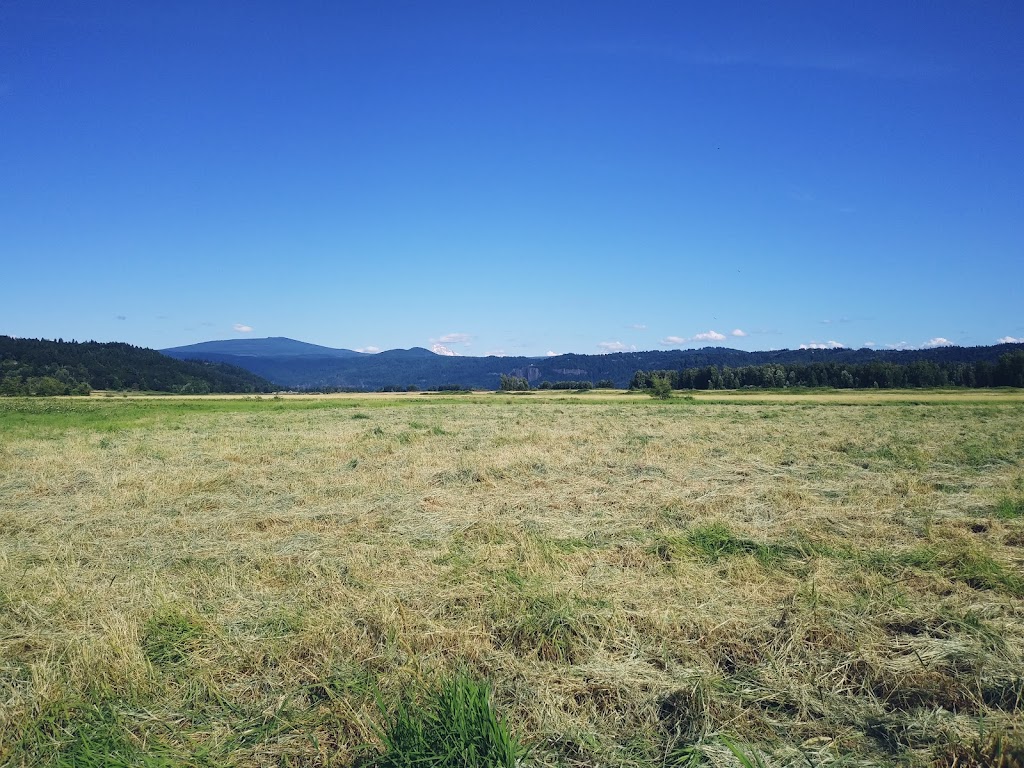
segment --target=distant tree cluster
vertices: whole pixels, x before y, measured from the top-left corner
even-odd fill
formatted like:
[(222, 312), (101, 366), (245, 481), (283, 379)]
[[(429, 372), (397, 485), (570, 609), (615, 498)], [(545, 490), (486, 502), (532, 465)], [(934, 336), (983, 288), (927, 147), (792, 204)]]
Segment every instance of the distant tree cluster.
[(24, 339), (0, 336), (0, 395), (15, 396), (82, 395), (94, 390), (134, 390), (195, 394), (235, 392), (248, 393), (274, 391), (271, 383), (245, 370), (222, 364), (197, 361), (179, 361), (152, 350), (121, 343), (73, 342)]
[(297, 388), (295, 391), (318, 394), (356, 393), (368, 393), (370, 390), (366, 388), (341, 386), (309, 386), (307, 387)]
[(546, 390), (550, 389), (559, 390), (586, 390), (594, 388), (593, 382), (585, 380), (575, 381), (557, 381), (556, 382), (544, 381), (539, 385), (539, 389)]
[(918, 360), (904, 364), (886, 361), (859, 363), (770, 364), (738, 367), (708, 366), (680, 370), (636, 371), (630, 383), (630, 389), (651, 390), (657, 378), (669, 381), (673, 389), (715, 390), (720, 389), (810, 387), (851, 388), (916, 388), (949, 387), (981, 388), (996, 387), (1024, 387), (1024, 351), (1018, 350), (1003, 355), (994, 363), (988, 361), (964, 362), (936, 362), (928, 360)]
[(505, 391), (529, 391), (531, 387), (528, 380), (523, 377), (500, 374), (500, 390)]

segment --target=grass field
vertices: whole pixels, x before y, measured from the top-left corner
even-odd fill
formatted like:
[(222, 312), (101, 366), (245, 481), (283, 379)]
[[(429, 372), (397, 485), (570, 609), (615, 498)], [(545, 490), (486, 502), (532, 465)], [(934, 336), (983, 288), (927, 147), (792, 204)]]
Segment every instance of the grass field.
[(827, 394), (711, 393), (664, 402), (619, 393), (377, 397), (0, 399), (0, 766), (223, 766), (401, 765), (409, 745), (488, 733), (491, 764), (639, 766), (840, 765), (1024, 766), (1024, 396), (1020, 393), (842, 393)]

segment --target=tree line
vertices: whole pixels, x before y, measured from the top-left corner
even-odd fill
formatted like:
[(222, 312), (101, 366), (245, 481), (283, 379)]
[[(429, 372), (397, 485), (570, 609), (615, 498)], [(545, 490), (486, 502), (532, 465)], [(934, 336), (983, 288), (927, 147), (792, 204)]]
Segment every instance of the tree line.
[(270, 392), (276, 388), (271, 383), (243, 369), (218, 363), (176, 360), (153, 350), (120, 343), (79, 342), (59, 340), (20, 339), (0, 335), (0, 395), (18, 396), (85, 395), (94, 390), (130, 390), (196, 394), (236, 392), (241, 393)]
[[(612, 379), (602, 379), (595, 384), (589, 380), (578, 380), (542, 381), (536, 388), (543, 390), (578, 390), (601, 389), (611, 389), (616, 387)], [(503, 391), (527, 391), (533, 388), (525, 377), (501, 374), (499, 388)]]
[(916, 360), (905, 364), (888, 361), (875, 361), (863, 363), (845, 363), (829, 362), (805, 364), (776, 363), (735, 367), (711, 365), (672, 370), (636, 371), (630, 382), (630, 389), (650, 390), (657, 378), (667, 380), (673, 389), (715, 390), (720, 389), (804, 387), (815, 388), (884, 388), (889, 389), (951, 387), (978, 388), (1001, 387), (1024, 387), (1024, 351), (1018, 350), (1004, 354), (994, 363), (983, 360), (972, 362), (937, 362), (929, 360)]

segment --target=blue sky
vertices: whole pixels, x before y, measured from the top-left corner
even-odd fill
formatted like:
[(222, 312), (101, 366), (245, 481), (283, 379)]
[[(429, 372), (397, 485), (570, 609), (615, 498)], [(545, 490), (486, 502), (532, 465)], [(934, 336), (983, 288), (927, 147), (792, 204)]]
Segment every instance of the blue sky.
[(440, 344), (460, 354), (545, 354), (720, 345), (748, 349), (825, 345), (989, 344), (1024, 337), (1024, 12), (1020, 2), (549, 2), (36, 2), (0, 2), (0, 334), (122, 341), (157, 348), (235, 336), (285, 336), (330, 346), (371, 350)]

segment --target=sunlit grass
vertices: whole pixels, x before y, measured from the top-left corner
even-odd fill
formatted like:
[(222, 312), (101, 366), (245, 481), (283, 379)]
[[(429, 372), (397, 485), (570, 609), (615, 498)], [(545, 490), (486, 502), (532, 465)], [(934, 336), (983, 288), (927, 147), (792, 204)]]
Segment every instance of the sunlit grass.
[[(0, 765), (401, 765), (401, 754), (491, 753), (542, 765), (870, 765), (979, 765), (1019, 753), (1024, 702), (1024, 409), (1019, 402), (831, 402), (820, 397), (791, 402), (666, 401), (619, 393), (516, 398), (482, 395), (254, 399), (112, 398), (0, 401)], [(461, 726), (434, 730), (439, 719)]]

